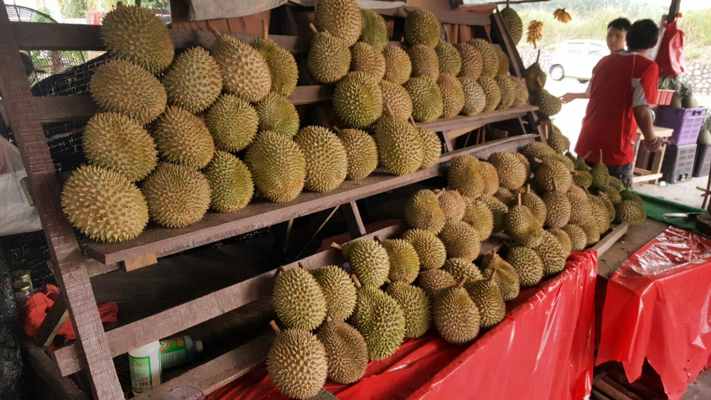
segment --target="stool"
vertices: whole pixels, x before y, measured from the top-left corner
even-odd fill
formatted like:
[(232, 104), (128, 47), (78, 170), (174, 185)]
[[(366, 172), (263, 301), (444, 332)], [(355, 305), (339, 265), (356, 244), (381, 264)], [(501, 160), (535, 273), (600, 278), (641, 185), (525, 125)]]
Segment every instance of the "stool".
[[(635, 154), (633, 162), (634, 167), (634, 175), (632, 179), (632, 184), (647, 182), (657, 183), (658, 181), (663, 175), (661, 171), (662, 165), (666, 150), (666, 144), (662, 145), (661, 149), (658, 151), (650, 154), (652, 159), (649, 168), (641, 168), (637, 167), (637, 162), (640, 146), (641, 131), (638, 131), (638, 139), (635, 145)], [(654, 126), (654, 130), (657, 137), (664, 138), (672, 137), (673, 129)]]

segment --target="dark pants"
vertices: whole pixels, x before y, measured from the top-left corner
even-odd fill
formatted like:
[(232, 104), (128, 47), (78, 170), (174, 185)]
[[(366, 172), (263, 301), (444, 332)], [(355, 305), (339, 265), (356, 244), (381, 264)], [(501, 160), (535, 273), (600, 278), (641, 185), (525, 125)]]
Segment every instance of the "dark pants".
[(609, 174), (616, 177), (620, 179), (626, 187), (631, 187), (634, 168), (633, 163), (620, 166), (608, 166)]

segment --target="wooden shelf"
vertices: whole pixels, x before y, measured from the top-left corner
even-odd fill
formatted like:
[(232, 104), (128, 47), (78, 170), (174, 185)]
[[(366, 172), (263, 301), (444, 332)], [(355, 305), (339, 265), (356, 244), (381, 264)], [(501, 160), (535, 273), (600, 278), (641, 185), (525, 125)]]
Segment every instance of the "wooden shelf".
[(280, 204), (265, 202), (255, 202), (239, 212), (222, 214), (209, 213), (200, 221), (188, 227), (180, 229), (150, 228), (136, 239), (118, 244), (105, 244), (90, 242), (85, 245), (85, 251), (87, 255), (105, 264), (123, 263), (134, 264), (133, 261), (148, 255), (155, 258), (176, 253), (303, 216), (428, 179), (441, 174), (441, 165), (460, 155), (470, 154), (483, 158), (496, 151), (512, 151), (535, 140), (536, 135), (522, 135), (495, 141), (451, 152), (444, 155), (436, 165), (405, 176), (395, 176), (377, 173), (359, 182), (347, 181), (337, 189), (326, 194), (312, 193), (304, 193), (295, 200), (286, 204)]
[(459, 116), (449, 119), (442, 119), (426, 123), (416, 123), (417, 126), (427, 128), (436, 131), (444, 131), (460, 129), (475, 129), (487, 124), (513, 119), (521, 117), (530, 112), (538, 111), (538, 107), (530, 105), (521, 106), (502, 111), (496, 111), (488, 113), (484, 113), (473, 116)]

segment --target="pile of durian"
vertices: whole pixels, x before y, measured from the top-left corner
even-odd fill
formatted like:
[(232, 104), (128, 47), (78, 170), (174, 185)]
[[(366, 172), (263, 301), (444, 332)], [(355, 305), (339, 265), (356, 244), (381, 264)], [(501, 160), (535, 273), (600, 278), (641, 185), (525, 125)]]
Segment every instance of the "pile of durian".
[[(536, 286), (544, 279), (564, 271), (568, 256), (575, 250), (582, 250), (600, 240), (614, 222), (641, 223), (645, 218), (642, 200), (630, 191), (601, 164), (590, 167), (581, 159), (575, 159), (567, 152), (569, 143), (554, 125), (548, 143), (535, 142), (522, 148), (520, 152), (500, 152), (491, 154), (485, 162), (467, 154), (453, 159), (449, 165), (446, 188), (418, 190), (404, 204), (404, 220), (409, 228), (398, 238), (379, 239), (361, 238), (336, 247), (342, 251), (348, 270), (339, 265), (325, 266), (312, 271), (300, 267), (279, 271), (273, 290), (273, 305), (282, 326), (267, 356), (267, 369), (273, 383), (286, 396), (301, 399), (311, 398), (319, 392), (327, 380), (344, 384), (356, 382), (363, 376), (369, 360), (379, 360), (391, 356), (405, 339), (421, 337), (432, 328), (446, 342), (464, 344), (476, 339), (481, 329), (497, 325), (506, 316), (506, 303), (517, 298), (521, 288)], [(497, 234), (506, 245), (488, 254), (481, 254), (481, 243)]]
[(176, 53), (167, 27), (147, 9), (121, 5), (106, 15), (100, 34), (112, 59), (97, 68), (90, 82), (90, 92), (100, 111), (88, 121), (83, 136), (83, 148), (88, 164), (76, 169), (65, 183), (61, 198), (62, 208), (70, 223), (88, 238), (103, 242), (118, 242), (136, 238), (150, 222), (169, 228), (182, 228), (201, 220), (209, 209), (218, 212), (233, 212), (243, 208), (258, 196), (272, 202), (291, 202), (304, 190), (324, 193), (338, 188), (346, 179), (359, 180), (368, 177), (379, 165), (385, 173), (404, 175), (437, 163), (441, 154), (441, 142), (434, 131), (415, 127), (414, 122), (501, 109), (528, 101), (525, 82), (508, 76), (508, 60), (501, 50), (480, 38), (454, 46), (440, 39), (440, 22), (427, 10), (410, 10), (405, 22), (406, 49), (390, 44), (384, 18), (372, 11), (359, 9), (355, 0), (321, 0), (316, 4), (314, 30), (306, 62), (310, 79), (333, 86), (333, 104), (339, 127), (301, 126), (299, 113), (288, 97), (294, 92), (300, 73), (293, 55), (265, 37), (248, 43), (229, 35), (219, 35), (210, 50), (198, 46)]

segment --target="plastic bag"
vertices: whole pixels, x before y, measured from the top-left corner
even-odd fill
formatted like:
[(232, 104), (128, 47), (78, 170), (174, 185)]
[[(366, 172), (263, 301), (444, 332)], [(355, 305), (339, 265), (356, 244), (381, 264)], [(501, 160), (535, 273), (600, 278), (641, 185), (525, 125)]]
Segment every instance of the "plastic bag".
[(4, 236), (41, 230), (41, 225), (38, 213), (33, 204), (26, 186), (27, 176), (18, 149), (4, 138), (0, 136), (0, 236)]
[(684, 44), (684, 32), (679, 29), (675, 20), (666, 24), (664, 34), (657, 54), (656, 61), (659, 66), (660, 76), (665, 77), (675, 77), (685, 71), (684, 64), (683, 50)]

